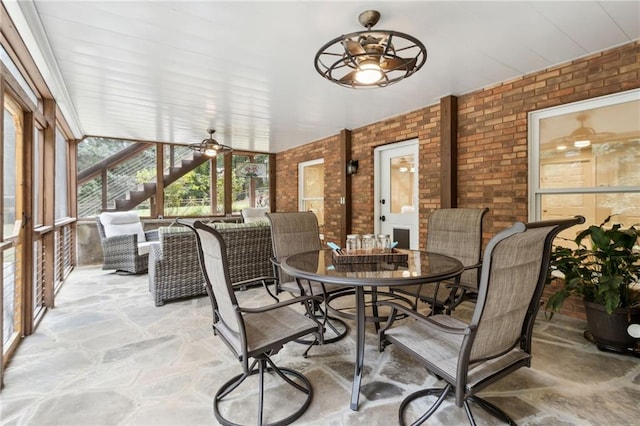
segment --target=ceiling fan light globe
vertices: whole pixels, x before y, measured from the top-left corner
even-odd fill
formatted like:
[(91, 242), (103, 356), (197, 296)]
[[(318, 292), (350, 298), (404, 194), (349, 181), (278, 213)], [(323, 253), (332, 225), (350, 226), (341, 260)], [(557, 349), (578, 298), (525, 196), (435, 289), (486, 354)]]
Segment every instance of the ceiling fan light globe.
[(384, 75), (379, 65), (373, 61), (369, 61), (360, 64), (359, 69), (356, 73), (355, 78), (359, 83), (364, 84), (373, 84), (381, 80)]

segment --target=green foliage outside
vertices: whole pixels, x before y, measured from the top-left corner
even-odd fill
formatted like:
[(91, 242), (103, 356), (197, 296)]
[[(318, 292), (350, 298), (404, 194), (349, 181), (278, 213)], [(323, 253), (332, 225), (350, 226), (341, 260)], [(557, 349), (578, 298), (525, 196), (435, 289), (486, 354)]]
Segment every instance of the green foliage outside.
[(84, 139), (81, 143), (78, 144), (78, 172), (86, 169), (130, 146), (134, 143), (133, 142), (121, 140), (108, 139), (106, 138), (93, 137)]
[[(224, 162), (222, 157), (213, 161), (217, 168), (216, 191), (217, 211), (211, 212), (210, 172), (212, 161), (208, 161), (186, 174), (177, 181), (165, 188), (164, 198), (165, 202), (163, 216), (203, 216), (224, 213)], [(155, 148), (144, 151), (121, 164), (107, 171), (108, 199), (111, 201), (129, 191), (135, 190), (142, 184), (156, 181), (156, 159)], [(78, 170), (81, 171), (109, 157), (130, 146), (133, 142), (100, 138), (88, 138), (78, 145)], [(97, 215), (101, 209), (102, 180), (100, 176), (84, 183), (78, 187), (79, 212), (81, 217)], [(249, 207), (249, 195), (251, 178), (240, 177), (236, 176), (236, 165), (250, 160), (249, 156), (233, 154), (230, 174), (232, 182), (232, 212), (238, 212), (244, 207)], [(268, 205), (268, 178), (260, 178), (254, 177), (257, 205)], [(148, 201), (137, 207), (141, 216), (150, 216)], [(258, 154), (250, 161), (268, 164), (268, 154)]]

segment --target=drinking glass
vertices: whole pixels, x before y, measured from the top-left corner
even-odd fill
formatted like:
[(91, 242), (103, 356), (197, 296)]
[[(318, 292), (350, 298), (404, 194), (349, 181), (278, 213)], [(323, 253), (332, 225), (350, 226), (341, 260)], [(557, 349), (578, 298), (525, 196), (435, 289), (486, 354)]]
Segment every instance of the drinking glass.
[(375, 234), (364, 234), (362, 240), (362, 250), (366, 253), (372, 253), (376, 246)]
[(347, 234), (346, 247), (346, 252), (352, 254), (356, 253), (357, 251), (360, 247), (360, 238), (358, 234), (349, 234), (348, 236)]
[(390, 252), (389, 247), (390, 249), (390, 236), (386, 234), (379, 234), (377, 237), (377, 246), (381, 253), (386, 253)]

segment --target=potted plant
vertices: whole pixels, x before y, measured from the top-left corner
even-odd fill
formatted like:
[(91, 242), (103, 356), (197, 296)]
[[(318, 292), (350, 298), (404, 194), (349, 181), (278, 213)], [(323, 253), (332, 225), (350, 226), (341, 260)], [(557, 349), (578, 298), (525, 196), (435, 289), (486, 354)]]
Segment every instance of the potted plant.
[(587, 331), (584, 336), (596, 342), (598, 348), (640, 354), (640, 343), (626, 331), (631, 324), (640, 324), (640, 230), (632, 226), (623, 230), (620, 224), (610, 224), (612, 216), (608, 216), (599, 226), (593, 225), (580, 232), (574, 240), (575, 248), (555, 246), (551, 258), (551, 266), (548, 282), (560, 275), (562, 287), (549, 298), (545, 309), (552, 314), (558, 311), (567, 297), (576, 296), (583, 298), (587, 320)]

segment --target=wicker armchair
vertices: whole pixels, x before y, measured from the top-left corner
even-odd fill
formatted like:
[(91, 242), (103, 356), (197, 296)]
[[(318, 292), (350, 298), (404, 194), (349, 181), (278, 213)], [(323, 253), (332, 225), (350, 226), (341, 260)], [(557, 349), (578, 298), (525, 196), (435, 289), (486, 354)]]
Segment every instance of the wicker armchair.
[(147, 272), (148, 266), (148, 254), (153, 241), (158, 241), (158, 234), (156, 230), (144, 232), (137, 212), (109, 212), (102, 214), (96, 218), (97, 228), (100, 236), (104, 259), (103, 269), (126, 273), (137, 274)]
[[(153, 245), (149, 259), (149, 289), (154, 298), (155, 306), (161, 306), (168, 301), (190, 297), (202, 296), (206, 294), (204, 277), (199, 263), (195, 235), (186, 227), (175, 225), (170, 227), (159, 227), (159, 242)], [(237, 287), (244, 287), (251, 282), (272, 281), (273, 270), (270, 260), (272, 256), (271, 232), (269, 226), (258, 226), (215, 223), (214, 225), (225, 241), (231, 282)]]

